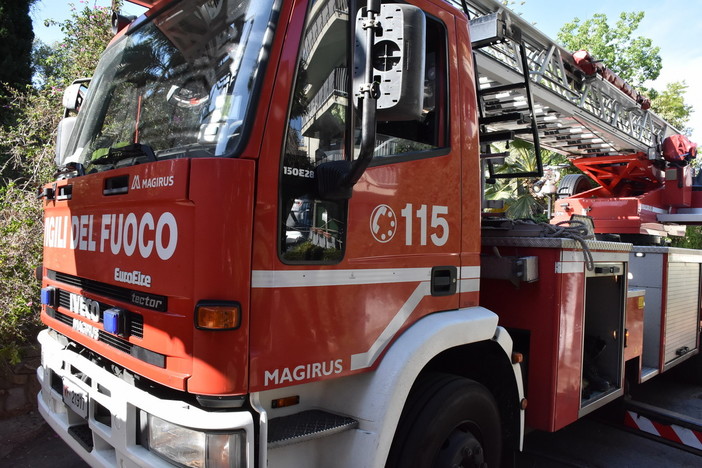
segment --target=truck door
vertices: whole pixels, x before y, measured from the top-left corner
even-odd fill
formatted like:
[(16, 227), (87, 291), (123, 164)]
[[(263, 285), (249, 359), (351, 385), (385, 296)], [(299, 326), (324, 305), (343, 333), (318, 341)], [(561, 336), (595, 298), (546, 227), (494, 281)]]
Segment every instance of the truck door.
[[(321, 200), (316, 195), (315, 167), (324, 162), (353, 158), (359, 148), (359, 117), (351, 91), (349, 29), (354, 22), (341, 1), (318, 1), (309, 7), (302, 33), (285, 129), (277, 138), (283, 142), (277, 173), (268, 178), (262, 173), (259, 179), (278, 180), (275, 228), (267, 231), (273, 216), (261, 216), (255, 241), (265, 245), (255, 246), (252, 299), (251, 391), (349, 374), (372, 368), (395, 337), (426, 314), (458, 308), (461, 240), (461, 167), (457, 113), (458, 104), (450, 96), (458, 96), (455, 49), (448, 47), (448, 37), (455, 37), (453, 19), (429, 3), (426, 7), (426, 53), (423, 115), (413, 121), (378, 121), (374, 160), (355, 187), (351, 200)], [(275, 232), (275, 239), (266, 239), (264, 232)], [(269, 254), (273, 243), (277, 255)]]

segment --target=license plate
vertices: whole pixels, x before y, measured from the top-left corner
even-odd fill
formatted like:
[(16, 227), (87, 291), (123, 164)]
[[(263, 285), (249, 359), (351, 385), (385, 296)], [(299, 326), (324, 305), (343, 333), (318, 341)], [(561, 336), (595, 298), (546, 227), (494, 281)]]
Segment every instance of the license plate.
[(83, 418), (87, 418), (88, 412), (88, 394), (84, 391), (68, 380), (64, 379), (63, 382), (63, 400), (66, 405)]

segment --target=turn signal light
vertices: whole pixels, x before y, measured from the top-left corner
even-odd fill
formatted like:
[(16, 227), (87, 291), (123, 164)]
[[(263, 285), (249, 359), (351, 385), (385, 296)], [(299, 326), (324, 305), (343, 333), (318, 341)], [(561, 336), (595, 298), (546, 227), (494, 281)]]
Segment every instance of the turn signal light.
[(300, 397), (297, 395), (291, 396), (272, 400), (271, 404), (272, 408), (281, 408), (296, 405), (300, 403)]
[(239, 303), (235, 302), (215, 302), (205, 301), (200, 303), (196, 306), (195, 313), (195, 325), (197, 329), (221, 331), (238, 329), (241, 324), (241, 308)]

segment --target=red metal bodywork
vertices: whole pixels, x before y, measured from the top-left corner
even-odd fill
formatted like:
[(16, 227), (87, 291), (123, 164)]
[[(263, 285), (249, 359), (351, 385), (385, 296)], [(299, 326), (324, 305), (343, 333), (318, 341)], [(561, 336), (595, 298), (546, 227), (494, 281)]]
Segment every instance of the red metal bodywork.
[[(623, 394), (623, 340), (617, 339), (624, 331), (626, 266), (629, 244), (595, 242), (588, 244), (595, 263), (588, 271), (583, 251), (574, 242), (561, 239), (542, 239), (527, 236), (504, 237), (485, 237), (483, 253), (488, 278), (481, 281), (481, 305), (498, 313), (501, 326), (505, 326), (515, 340), (515, 349), (525, 355), (526, 393), (529, 405), (525, 415), (528, 426), (541, 430), (556, 431)], [(495, 274), (494, 259), (534, 258), (538, 260), (538, 280), (514, 284)], [(591, 386), (595, 379), (607, 381), (606, 388)], [(593, 352), (597, 341), (602, 348)], [(608, 349), (610, 354), (603, 355), (603, 349)]]
[(657, 189), (663, 185), (664, 179), (662, 172), (643, 152), (629, 155), (574, 159), (573, 164), (600, 185), (604, 195), (616, 197), (636, 196)]
[(150, 8), (160, 2), (163, 3), (167, 3), (167, 0), (127, 0), (128, 2), (148, 8)]
[[(697, 211), (702, 205), (702, 193), (693, 186), (692, 169), (689, 165), (666, 165), (665, 161), (649, 159), (643, 152), (627, 155), (585, 158), (574, 159), (572, 163), (598, 184), (596, 188), (556, 201), (552, 224), (569, 220), (573, 214), (587, 216), (594, 219), (595, 233), (665, 235), (684, 236), (685, 228), (672, 224), (688, 225), (701, 224), (697, 216)], [(680, 215), (661, 221), (658, 215)]]
[(598, 194), (602, 194), (602, 188), (597, 188), (568, 198), (557, 200), (552, 223), (570, 220), (572, 215), (581, 215), (593, 218), (596, 232), (601, 233), (636, 234), (654, 234), (658, 235), (666, 233), (666, 229), (658, 220), (656, 215), (665, 211), (658, 207), (662, 205), (662, 189), (657, 190), (638, 197), (599, 197)]
[[(286, 265), (279, 259), (275, 240), (278, 227), (278, 195), (276, 185), (280, 172), (280, 149), (297, 58), (297, 41), (289, 40), (283, 49), (261, 154), (254, 228), (253, 271), (265, 274), (291, 275), (322, 272), (362, 272), (394, 269), (398, 271), (442, 265), (460, 267), (479, 265), (479, 203), (462, 204), (461, 200), (480, 200), (480, 189), (477, 153), (477, 125), (460, 126), (461, 122), (477, 122), (475, 106), (461, 106), (459, 98), (449, 101), (451, 147), (438, 156), (369, 168), (357, 184), (349, 204), (346, 256), (339, 264), (331, 266)], [(322, 364), (339, 363), (332, 377), (361, 372), (369, 368), (352, 369), (351, 356), (368, 351), (422, 283), (418, 280), (400, 283), (331, 285), (296, 287), (254, 287), (252, 291), (251, 360), (250, 391), (257, 391), (287, 385), (267, 382), (265, 373)], [(442, 246), (407, 246), (402, 236), (396, 235), (386, 244), (373, 239), (369, 224), (374, 207), (386, 204), (398, 214), (408, 202), (414, 206), (435, 205), (448, 207), (449, 240)], [(449, 40), (449, 71), (450, 96), (465, 96), (465, 102), (475, 102), (471, 62), (460, 57), (470, 56), (469, 46), (456, 47), (456, 42)], [(424, 296), (394, 336), (398, 336), (416, 320), (433, 312), (478, 304), (478, 290), (457, 295), (441, 297)], [(460, 44), (469, 44), (466, 24), (458, 25), (451, 11), (428, 2), (416, 2), (424, 11), (443, 20), (450, 38), (458, 36)], [(290, 38), (300, 37), (304, 7), (295, 10), (288, 34)], [(443, 181), (439, 184), (415, 183), (429, 178)], [(294, 381), (305, 382), (312, 379), (302, 378)], [(399, 226), (397, 230), (403, 234), (405, 227)], [(380, 360), (370, 364), (372, 369)]]
[[(144, 317), (144, 338), (129, 337), (128, 342), (166, 356), (165, 369), (154, 366), (107, 345), (93, 340), (43, 312), (42, 320), (49, 326), (139, 374), (173, 388), (200, 393), (242, 393), (246, 391), (248, 300), (249, 277), (247, 272), (250, 231), (239, 227), (251, 225), (254, 163), (246, 160), (201, 160), (169, 161), (131, 167), (58, 182), (57, 189), (71, 185), (71, 200), (45, 200), (46, 241), (43, 265), (45, 269), (136, 291), (168, 296), (168, 310), (164, 312), (151, 310), (118, 300), (105, 298), (91, 291), (45, 278), (45, 286), (55, 286), (69, 292), (138, 313)], [(227, 341), (230, 352), (222, 353), (220, 348), (212, 343), (212, 332), (197, 331), (192, 324), (195, 302), (208, 299), (239, 301), (243, 307), (243, 326), (238, 330), (218, 333), (216, 338)], [(166, 259), (160, 259), (154, 247), (146, 258), (137, 247), (130, 255), (127, 245), (158, 245), (156, 226), (139, 223), (139, 229), (126, 227), (131, 213), (140, 221), (149, 213), (156, 222), (165, 213), (170, 213), (177, 224), (177, 234), (163, 228), (161, 244), (175, 243), (174, 253)], [(129, 174), (131, 183), (129, 192), (118, 195), (104, 195), (105, 180)], [(138, 271), (150, 277), (150, 285), (144, 286), (115, 281), (116, 268), (124, 272)], [(122, 214), (125, 220), (121, 249), (114, 254), (110, 243), (119, 239), (116, 221)], [(136, 179), (142, 181), (160, 179), (171, 185), (152, 188), (137, 188)], [(100, 329), (104, 327), (59, 306), (57, 311)], [(234, 189), (215, 194), (210, 188), (213, 181)], [(211, 219), (218, 219), (219, 229), (211, 229)]]
[[(524, 330), (530, 332), (528, 371), (526, 393), (529, 403), (526, 414), (528, 426), (541, 430), (555, 431), (577, 420), (580, 407), (585, 276), (584, 271), (573, 273), (553, 274), (561, 257), (561, 249), (536, 249), (499, 247), (501, 256), (517, 255), (521, 256), (538, 254), (540, 279), (533, 283), (520, 285), (518, 290), (504, 280), (481, 280), (481, 305), (497, 312), (502, 325), (512, 329)], [(484, 253), (491, 254), (489, 247)]]

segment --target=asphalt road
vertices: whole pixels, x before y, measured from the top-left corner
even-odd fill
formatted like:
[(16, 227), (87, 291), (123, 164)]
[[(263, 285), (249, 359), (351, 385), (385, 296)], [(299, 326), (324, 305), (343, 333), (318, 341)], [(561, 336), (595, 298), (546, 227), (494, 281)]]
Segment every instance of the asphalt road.
[(566, 467), (589, 468), (647, 468), (651, 467), (684, 468), (697, 468), (702, 466), (702, 457), (615, 427), (590, 417), (587, 417), (555, 433), (534, 432), (527, 436), (524, 453), (518, 457), (517, 468), (549, 468)]
[(87, 468), (88, 466), (76, 453), (72, 451), (54, 431), (48, 426), (37, 412), (34, 412), (7, 420), (0, 421), (0, 466), (6, 468)]

